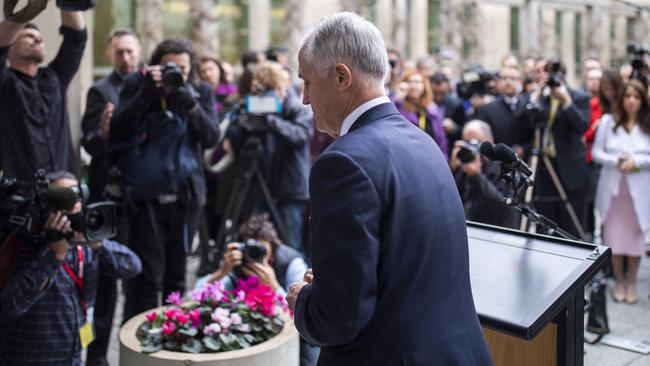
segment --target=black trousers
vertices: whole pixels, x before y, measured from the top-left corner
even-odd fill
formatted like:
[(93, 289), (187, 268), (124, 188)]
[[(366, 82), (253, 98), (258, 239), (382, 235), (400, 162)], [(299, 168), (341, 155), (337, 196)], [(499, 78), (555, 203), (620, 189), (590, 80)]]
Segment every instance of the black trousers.
[(124, 321), (140, 313), (162, 305), (167, 297), (172, 292), (177, 291), (183, 294), (185, 290), (186, 260), (190, 244), (196, 230), (197, 214), (198, 210), (193, 203), (188, 204), (178, 201), (171, 203), (162, 204), (155, 200), (151, 200), (147, 203), (141, 203), (129, 211), (130, 233), (129, 246), (140, 258), (142, 262), (142, 272), (134, 278), (125, 281), (125, 294)]
[[(99, 358), (106, 357), (108, 346), (109, 345), (117, 296), (117, 286), (116, 279), (105, 274), (100, 268), (97, 281), (97, 291), (94, 308), (95, 340), (88, 346), (88, 355), (87, 359), (89, 364)], [(114, 239), (121, 244), (128, 246), (129, 232), (128, 218), (125, 206), (118, 206), (118, 213), (117, 234)]]

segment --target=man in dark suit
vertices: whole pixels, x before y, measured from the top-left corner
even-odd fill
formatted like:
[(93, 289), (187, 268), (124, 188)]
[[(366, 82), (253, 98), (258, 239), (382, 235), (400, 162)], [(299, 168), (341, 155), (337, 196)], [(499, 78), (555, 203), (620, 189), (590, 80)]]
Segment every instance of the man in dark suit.
[[(109, 168), (106, 159), (106, 152), (112, 115), (118, 103), (119, 95), (122, 89), (126, 76), (136, 70), (140, 62), (140, 52), (141, 48), (137, 34), (130, 29), (120, 28), (109, 33), (106, 54), (114, 69), (111, 74), (95, 82), (88, 92), (87, 97), (86, 109), (82, 119), (82, 143), (85, 149), (92, 157), (88, 173), (90, 197), (90, 202), (102, 201), (106, 199), (115, 199), (116, 190), (106, 196), (105, 189), (107, 183)], [(117, 292), (115, 279), (100, 272), (98, 278), (97, 304), (94, 311), (96, 339), (88, 348), (88, 366), (109, 365), (105, 358), (110, 338)], [(116, 240), (122, 243), (128, 243), (128, 222), (125, 214), (121, 209)]]
[(431, 138), (402, 117), (386, 96), (383, 85), (388, 63), (383, 40), (375, 26), (352, 13), (341, 13), (323, 19), (308, 33), (299, 54), (299, 73), (305, 83), (303, 103), (312, 105), (318, 130), (337, 138), (311, 167), (310, 196), (312, 223), (311, 258), (314, 270), (305, 274), (305, 281), (292, 284), (287, 299), (295, 314), (296, 327), (307, 342), (322, 347), (319, 362), (321, 366), (350, 365), (490, 365), (492, 361), (482, 334), (473, 302), (469, 278), (468, 243), (462, 203), (444, 156)]
[(492, 130), (495, 143), (503, 143), (513, 148), (522, 159), (524, 155), (524, 148), (529, 147), (532, 140), (533, 128), (528, 122), (525, 117), (525, 112), (527, 101), (527, 96), (519, 94), (522, 88), (522, 79), (521, 72), (518, 68), (511, 66), (505, 66), (500, 69), (497, 84), (500, 93), (496, 100), (480, 108), (477, 114), (477, 119), (484, 121), (489, 124)]
[(448, 142), (449, 153), (454, 145), (454, 142), (460, 139), (463, 126), (466, 120), (466, 116), (462, 101), (453, 94), (449, 79), (443, 72), (436, 72), (430, 79), (433, 97), (434, 101), (439, 109)]
[[(590, 115), (590, 101), (588, 96), (583, 92), (568, 88), (563, 79), (565, 74), (564, 67), (554, 62), (547, 62), (540, 76), (540, 87), (531, 93), (531, 101), (540, 105), (544, 124), (541, 131), (541, 140), (540, 153), (548, 158), (555, 171), (581, 226), (585, 225), (586, 200), (589, 188), (589, 171), (586, 162), (586, 149), (581, 139), (588, 126)], [(535, 183), (535, 193), (534, 200), (539, 211), (557, 223), (559, 227), (577, 236), (579, 232), (563, 202), (556, 186), (553, 182), (551, 174), (540, 159), (541, 168), (538, 172)], [(549, 80), (552, 78), (560, 81), (560, 85), (551, 87)]]

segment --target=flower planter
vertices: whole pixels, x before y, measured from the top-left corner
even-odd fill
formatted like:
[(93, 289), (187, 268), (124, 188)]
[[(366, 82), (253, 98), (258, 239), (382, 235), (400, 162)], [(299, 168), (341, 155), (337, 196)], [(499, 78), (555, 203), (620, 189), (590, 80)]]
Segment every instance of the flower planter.
[(127, 321), (120, 330), (120, 366), (184, 366), (191, 365), (214, 366), (299, 366), (299, 336), (290, 318), (286, 317), (282, 331), (267, 341), (245, 349), (226, 352), (194, 354), (177, 352), (163, 351), (147, 354), (141, 352), (140, 342), (136, 337), (136, 331), (139, 325), (145, 321), (147, 312), (139, 314)]

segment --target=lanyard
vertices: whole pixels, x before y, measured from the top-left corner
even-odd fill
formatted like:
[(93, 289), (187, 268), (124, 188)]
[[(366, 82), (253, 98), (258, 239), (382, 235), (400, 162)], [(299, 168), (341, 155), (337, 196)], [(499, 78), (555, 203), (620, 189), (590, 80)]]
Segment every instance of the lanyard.
[(84, 271), (84, 256), (82, 248), (79, 244), (77, 247), (78, 266), (78, 272), (79, 273), (75, 274), (70, 267), (66, 261), (63, 265), (64, 269), (72, 279), (77, 287), (79, 293), (79, 297), (82, 308), (84, 319), (86, 318), (87, 308), (87, 302), (83, 295), (84, 279), (83, 275)]
[(426, 117), (424, 113), (419, 113), (419, 127), (421, 130), (425, 130), (426, 126)]

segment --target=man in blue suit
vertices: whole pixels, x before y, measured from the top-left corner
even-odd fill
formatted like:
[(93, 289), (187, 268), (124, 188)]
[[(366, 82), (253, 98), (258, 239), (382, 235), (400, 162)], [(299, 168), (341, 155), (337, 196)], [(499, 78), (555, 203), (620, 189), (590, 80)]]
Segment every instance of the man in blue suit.
[(468, 245), (462, 204), (449, 168), (442, 153), (431, 138), (402, 117), (386, 96), (382, 83), (388, 66), (384, 42), (376, 27), (353, 13), (341, 13), (323, 19), (307, 34), (299, 54), (299, 72), (305, 83), (303, 103), (312, 105), (318, 130), (337, 138), (315, 163), (311, 171), (310, 186), (313, 272), (305, 274), (305, 282), (293, 283), (286, 298), (295, 313), (296, 327), (305, 340), (322, 348), (319, 360), (321, 366), (350, 365), (386, 366), (417, 365), (491, 365), (492, 361), (482, 334), (472, 297), (469, 278)]

